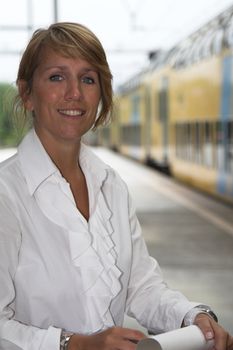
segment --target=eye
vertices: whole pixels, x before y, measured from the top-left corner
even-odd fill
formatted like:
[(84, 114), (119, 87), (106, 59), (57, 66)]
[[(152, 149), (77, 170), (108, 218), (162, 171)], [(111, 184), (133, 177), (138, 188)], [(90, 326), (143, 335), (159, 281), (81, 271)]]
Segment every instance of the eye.
[(63, 79), (63, 77), (62, 76), (58, 74), (53, 74), (55, 75), (52, 75), (48, 78), (52, 81), (62, 81)]
[(86, 76), (84, 77), (83, 77), (81, 81), (86, 84), (94, 84), (95, 82), (95, 81), (92, 77)]

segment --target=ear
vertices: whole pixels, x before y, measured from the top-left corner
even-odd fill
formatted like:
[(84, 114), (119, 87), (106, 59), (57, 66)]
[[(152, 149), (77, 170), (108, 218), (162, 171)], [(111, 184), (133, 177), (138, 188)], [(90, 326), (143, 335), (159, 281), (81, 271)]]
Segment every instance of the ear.
[(21, 79), (21, 80), (18, 81), (18, 88), (19, 94), (23, 102), (25, 109), (27, 109), (29, 111), (33, 111), (33, 105), (32, 101), (31, 94), (28, 84), (26, 81)]

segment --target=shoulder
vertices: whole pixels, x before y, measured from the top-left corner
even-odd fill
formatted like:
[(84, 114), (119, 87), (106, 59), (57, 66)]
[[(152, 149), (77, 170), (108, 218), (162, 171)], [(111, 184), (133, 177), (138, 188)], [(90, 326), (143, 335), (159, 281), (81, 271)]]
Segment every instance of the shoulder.
[(18, 156), (16, 152), (16, 154), (0, 163), (0, 216), (1, 224), (8, 219), (9, 223), (14, 221), (13, 217), (14, 218), (17, 212), (17, 193), (22, 187), (22, 177), (20, 174), (20, 170), (18, 162)]
[(18, 160), (18, 155), (17, 153), (5, 160), (0, 163), (0, 182), (3, 183), (7, 183), (15, 180), (17, 177), (19, 167)]
[(24, 192), (25, 185), (25, 181), (21, 170), (20, 163), (18, 157), (18, 153), (17, 153), (11, 157), (0, 163), (0, 201), (1, 205), (4, 203), (8, 203), (12, 210), (16, 210), (15, 209), (17, 205), (17, 200), (21, 195), (22, 192)]
[(119, 174), (116, 169), (115, 169), (110, 166), (109, 165), (107, 170), (109, 182), (115, 187), (124, 191), (128, 192), (128, 188), (125, 182)]

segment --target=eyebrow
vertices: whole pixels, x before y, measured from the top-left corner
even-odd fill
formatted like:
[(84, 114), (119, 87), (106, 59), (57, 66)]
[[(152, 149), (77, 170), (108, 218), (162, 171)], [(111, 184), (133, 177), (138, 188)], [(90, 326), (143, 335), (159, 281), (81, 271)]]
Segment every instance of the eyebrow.
[[(68, 70), (68, 67), (67, 66), (59, 65), (52, 66), (54, 65), (50, 66), (48, 66), (44, 68), (44, 71), (47, 71), (53, 69), (59, 69), (64, 71)], [(80, 70), (83, 71), (85, 73), (87, 73), (91, 71), (98, 74), (98, 71), (93, 67), (84, 67)]]

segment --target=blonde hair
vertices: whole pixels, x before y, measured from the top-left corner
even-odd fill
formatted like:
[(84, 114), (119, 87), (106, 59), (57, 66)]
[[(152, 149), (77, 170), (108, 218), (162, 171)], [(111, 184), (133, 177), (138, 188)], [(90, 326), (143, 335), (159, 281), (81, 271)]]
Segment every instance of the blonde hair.
[[(97, 118), (94, 125), (94, 128), (102, 124), (106, 123), (112, 111), (113, 105), (112, 76), (106, 57), (106, 55), (101, 43), (94, 33), (84, 26), (77, 23), (61, 22), (50, 25), (47, 29), (39, 29), (35, 31), (24, 52), (20, 62), (16, 83), (19, 85), (20, 80), (26, 81), (24, 93), (31, 93), (33, 77), (35, 70), (39, 64), (43, 49), (48, 47), (65, 57), (79, 58), (84, 59), (90, 63), (97, 71), (99, 76), (101, 91), (101, 102)], [(15, 114), (22, 114), (26, 120), (28, 112), (25, 108), (21, 97), (23, 93), (19, 93), (16, 98), (14, 105)]]

